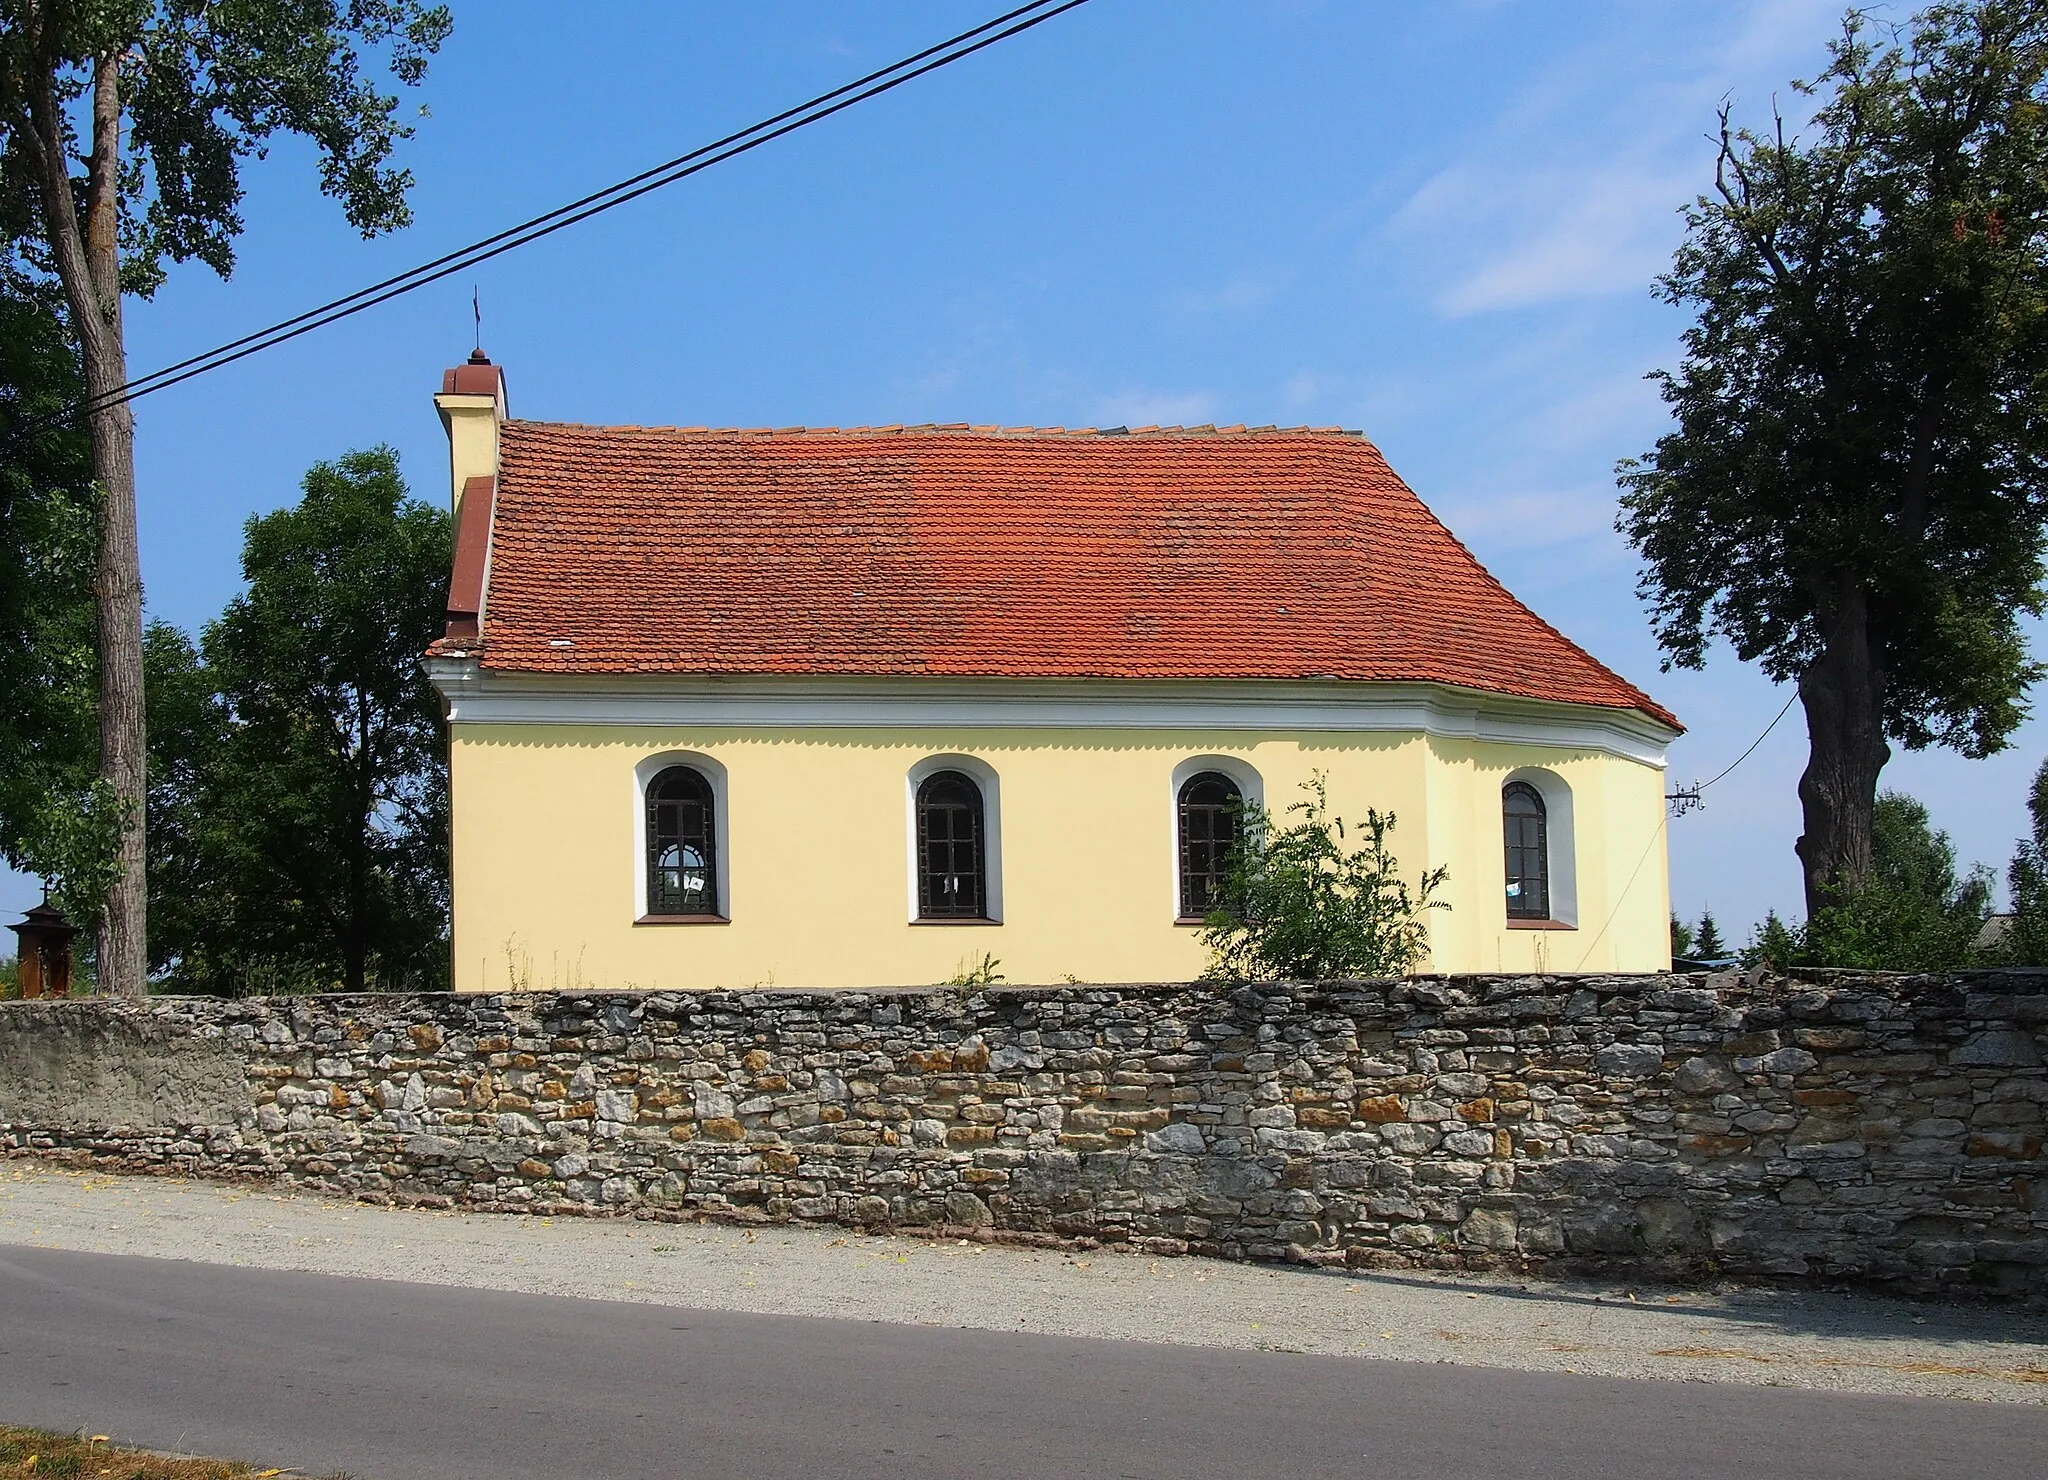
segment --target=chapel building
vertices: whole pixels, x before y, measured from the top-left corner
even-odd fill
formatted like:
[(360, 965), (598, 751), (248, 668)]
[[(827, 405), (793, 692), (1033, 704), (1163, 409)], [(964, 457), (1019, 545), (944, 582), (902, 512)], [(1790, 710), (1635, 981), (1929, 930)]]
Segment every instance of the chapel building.
[(1316, 774), (1345, 819), (1392, 810), (1404, 876), (1448, 868), (1424, 966), (1432, 971), (1656, 971), (1669, 966), (1664, 765), (1675, 717), (1544, 622), (1492, 578), (1359, 434), (1332, 428), (1009, 428), (965, 425), (733, 430), (588, 426), (509, 419), (503, 373), (479, 353), (446, 374), (436, 403), (450, 439), (456, 546), (445, 633), (426, 658), (450, 718), (455, 987), (467, 991), (583, 986), (658, 989), (928, 985), (992, 969), (1011, 983), (1178, 981), (1200, 974), (1207, 958), (1197, 938), (1239, 805), (1262, 804), (1281, 820)]

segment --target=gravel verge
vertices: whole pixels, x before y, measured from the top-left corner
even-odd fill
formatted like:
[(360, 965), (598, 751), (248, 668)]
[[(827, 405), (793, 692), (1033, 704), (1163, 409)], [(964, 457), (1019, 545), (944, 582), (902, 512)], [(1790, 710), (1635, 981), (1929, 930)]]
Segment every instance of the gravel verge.
[(2048, 1316), (2013, 1309), (1910, 1302), (1850, 1293), (1686, 1289), (1408, 1273), (1358, 1274), (1109, 1252), (1076, 1253), (813, 1228), (679, 1224), (388, 1209), (267, 1190), (165, 1178), (116, 1177), (15, 1159), (0, 1163), (0, 1243), (675, 1306), (1642, 1378), (1782, 1385), (1823, 1390), (2048, 1404)]

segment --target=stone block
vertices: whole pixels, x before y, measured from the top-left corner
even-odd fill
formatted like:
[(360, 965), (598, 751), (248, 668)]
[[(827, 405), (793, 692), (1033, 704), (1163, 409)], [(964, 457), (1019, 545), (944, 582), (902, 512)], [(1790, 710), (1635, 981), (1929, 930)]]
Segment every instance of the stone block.
[(1994, 1101), (1977, 1107), (1972, 1114), (1971, 1123), (1973, 1127), (2019, 1127), (2039, 1125), (2043, 1119), (2042, 1105), (2026, 1100), (2009, 1100), (2004, 1102)]
[(2043, 1062), (2041, 1050), (2034, 1034), (2017, 1030), (1994, 1030), (1977, 1033), (1948, 1055), (1948, 1064), (1961, 1067), (2039, 1067)]
[(1518, 1214), (1510, 1208), (1478, 1208), (1469, 1213), (1458, 1228), (1458, 1241), (1469, 1247), (1500, 1251), (1512, 1251), (1517, 1247), (1519, 1228)]
[(1763, 1073), (1775, 1075), (1800, 1075), (1818, 1067), (1820, 1061), (1815, 1055), (1799, 1048), (1781, 1048), (1758, 1058), (1757, 1067)]
[(945, 1222), (965, 1227), (980, 1228), (991, 1226), (994, 1221), (988, 1206), (978, 1195), (964, 1191), (955, 1191), (947, 1195), (944, 1200)]
[(1406, 1123), (1390, 1122), (1381, 1127), (1380, 1134), (1384, 1143), (1398, 1153), (1409, 1155), (1423, 1154), (1435, 1149), (1441, 1138), (1440, 1133), (1429, 1126)]
[(1594, 1056), (1597, 1071), (1608, 1078), (1635, 1079), (1653, 1077), (1663, 1069), (1664, 1051), (1660, 1045), (1633, 1043), (1617, 1043), (1600, 1048)]
[(1352, 1111), (1348, 1102), (1332, 1105), (1300, 1105), (1296, 1107), (1296, 1117), (1299, 1124), (1305, 1127), (1324, 1128), (1337, 1128), (1349, 1125), (1352, 1119)]
[(1699, 1212), (1684, 1202), (1673, 1199), (1647, 1199), (1637, 1205), (1636, 1214), (1644, 1246), (1653, 1254), (1674, 1255), (1701, 1252), (1708, 1247), (1707, 1227)]
[(1404, 1104), (1400, 1097), (1393, 1095), (1385, 1095), (1361, 1099), (1357, 1106), (1356, 1119), (1374, 1123), (1389, 1123), (1406, 1121), (1408, 1117)]
[(1738, 1088), (1742, 1080), (1723, 1062), (1702, 1056), (1693, 1056), (1683, 1061), (1673, 1075), (1673, 1087), (1681, 1094), (1702, 1096), (1724, 1093)]
[(1203, 1155), (1208, 1149), (1206, 1141), (1199, 1127), (1185, 1122), (1171, 1123), (1145, 1136), (1146, 1147), (1155, 1152), (1196, 1156)]

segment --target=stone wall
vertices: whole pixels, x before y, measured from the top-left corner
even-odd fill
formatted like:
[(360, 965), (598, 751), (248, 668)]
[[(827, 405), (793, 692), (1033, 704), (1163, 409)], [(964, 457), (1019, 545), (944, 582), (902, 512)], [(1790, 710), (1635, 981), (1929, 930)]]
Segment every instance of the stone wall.
[(0, 1004), (0, 1149), (119, 1168), (260, 1177), (333, 1195), (481, 1209), (827, 1221), (1362, 1266), (1540, 1267), (1874, 1281), (1919, 1291), (1969, 1284), (2048, 1294), (2047, 976), (2013, 973), (1880, 980), (1828, 973), (1797, 982), (1740, 977), (1461, 977), (1309, 986), (1009, 989), (959, 991), (170, 999)]

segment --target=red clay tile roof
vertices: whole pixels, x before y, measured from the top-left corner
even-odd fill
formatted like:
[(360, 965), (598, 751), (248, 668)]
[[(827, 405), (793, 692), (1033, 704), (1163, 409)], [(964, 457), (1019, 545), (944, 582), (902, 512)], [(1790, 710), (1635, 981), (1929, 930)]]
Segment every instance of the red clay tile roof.
[[(959, 426), (728, 431), (505, 422), (480, 661), (484, 669), (571, 674), (887, 675), (1139, 679), (1257, 678), (1435, 682), (1510, 695), (1637, 710), (1675, 727), (1673, 716), (1527, 610), (1479, 565), (1362, 437), (1333, 429), (1147, 428), (1124, 433)], [(479, 643), (445, 638), (436, 650), (479, 650)]]

